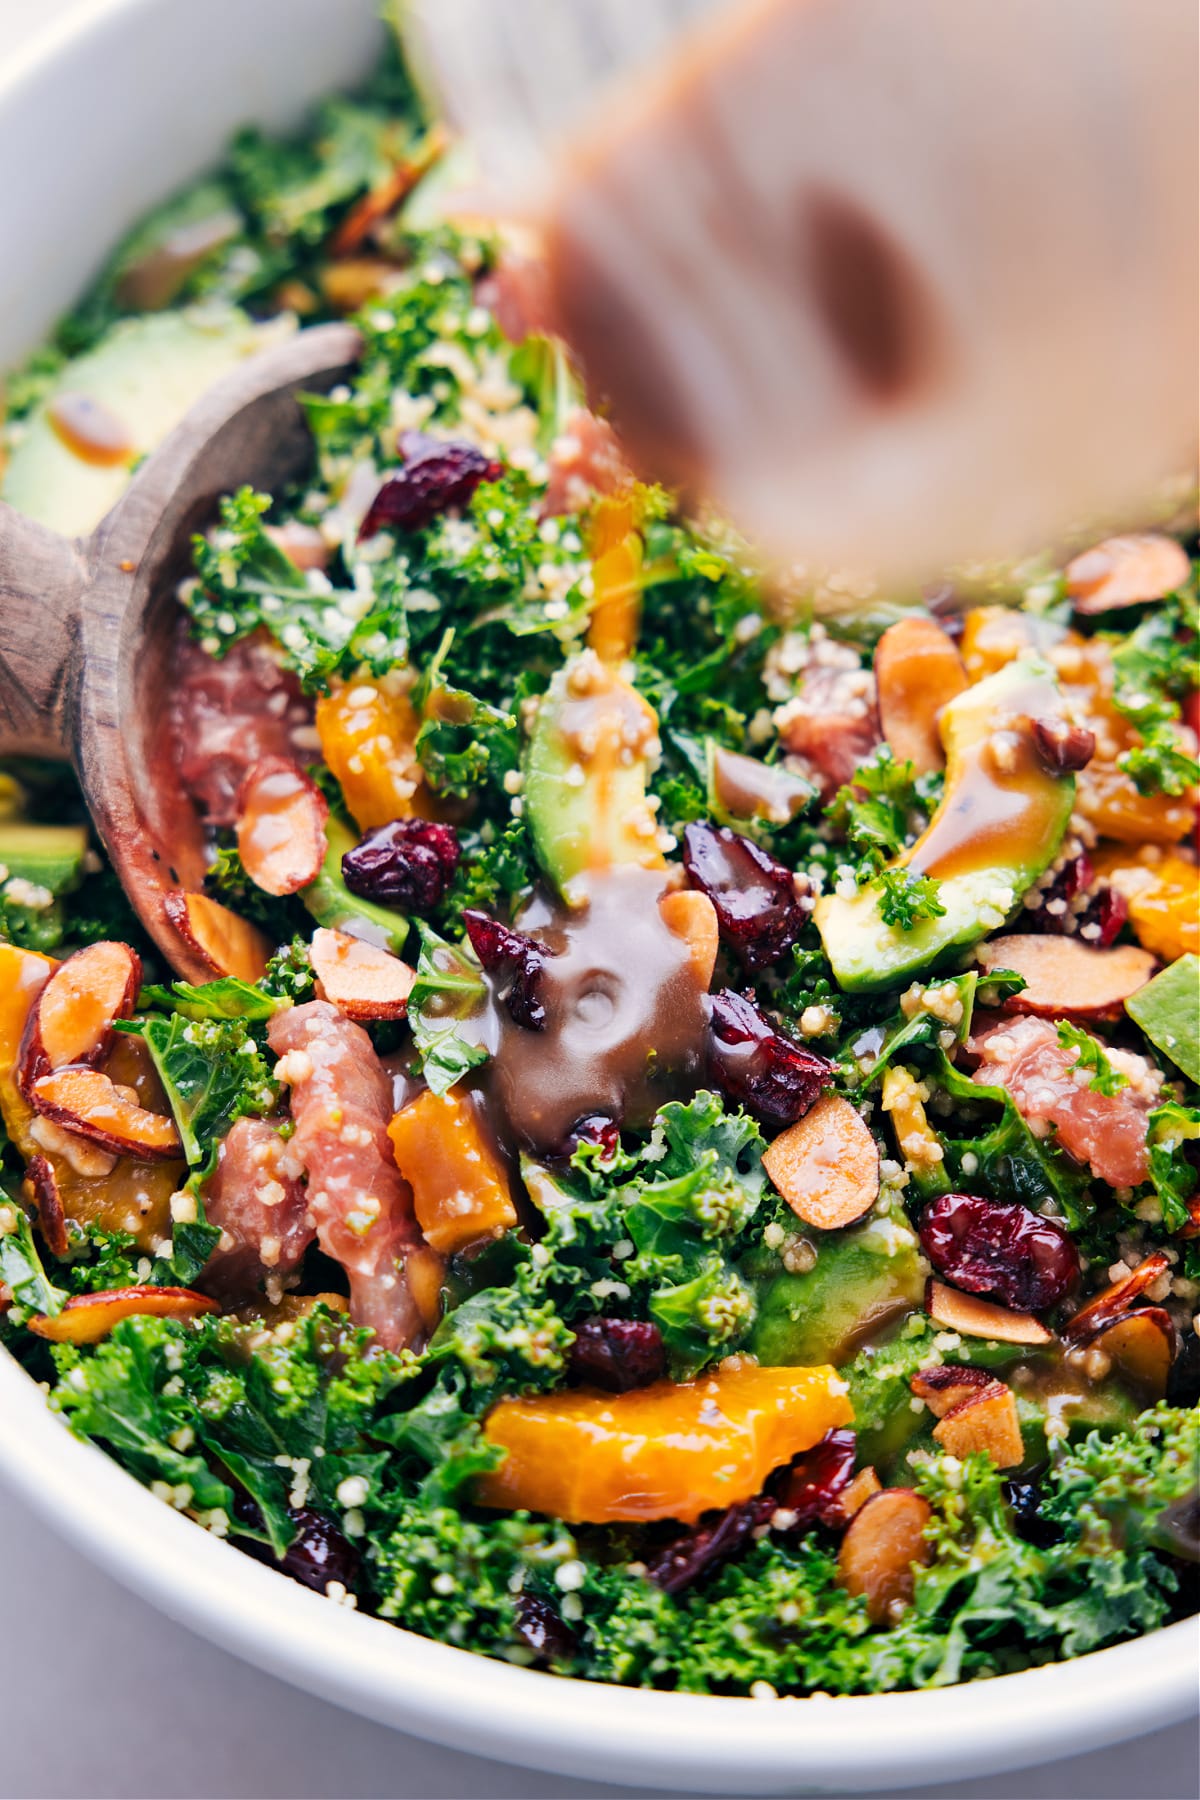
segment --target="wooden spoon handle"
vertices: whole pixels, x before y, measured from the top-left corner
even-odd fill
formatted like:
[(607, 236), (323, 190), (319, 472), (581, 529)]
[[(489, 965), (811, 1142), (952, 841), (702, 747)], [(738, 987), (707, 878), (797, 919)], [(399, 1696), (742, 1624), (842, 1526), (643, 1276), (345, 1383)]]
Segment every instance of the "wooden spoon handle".
[(63, 759), (69, 757), (68, 698), (73, 684), (81, 596), (85, 578), (85, 566), (78, 545), (0, 502), (0, 754), (21, 754)]

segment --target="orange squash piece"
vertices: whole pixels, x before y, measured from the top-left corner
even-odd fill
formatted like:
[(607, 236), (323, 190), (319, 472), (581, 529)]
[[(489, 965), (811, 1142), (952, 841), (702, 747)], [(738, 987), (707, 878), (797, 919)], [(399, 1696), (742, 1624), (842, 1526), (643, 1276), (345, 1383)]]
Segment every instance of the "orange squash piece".
[(898, 762), (911, 761), (916, 775), (930, 773), (945, 767), (945, 754), (938, 727), (940, 711), (969, 685), (962, 657), (948, 634), (932, 618), (913, 616), (899, 620), (883, 633), (875, 649), (874, 664), (880, 720), (884, 737)]
[(773, 1140), (762, 1158), (769, 1177), (798, 1218), (818, 1230), (833, 1230), (849, 1225), (866, 1213), (878, 1197), (880, 1188), (879, 1153), (873, 1136), (854, 1106), (842, 1096), (825, 1093), (805, 1115)]
[(707, 895), (695, 889), (679, 889), (664, 893), (659, 902), (660, 915), (668, 929), (687, 943), (693, 972), (699, 987), (706, 992), (711, 984), (719, 942), (719, 927), (715, 906)]
[(1189, 952), (1200, 953), (1200, 867), (1179, 852), (1166, 852), (1156, 860), (1139, 857), (1116, 846), (1103, 846), (1091, 859), (1098, 875), (1112, 880), (1128, 898), (1129, 922), (1143, 947), (1169, 962)]
[(389, 1129), (396, 1165), (413, 1190), (415, 1215), (428, 1244), (441, 1255), (450, 1255), (467, 1244), (499, 1236), (518, 1222), (503, 1161), (486, 1137), (473, 1096), (452, 1090), (441, 1096), (428, 1089), (393, 1116)]
[(347, 807), (360, 829), (364, 831), (399, 818), (427, 814), (429, 798), (415, 750), (418, 722), (411, 702), (390, 678), (365, 677), (342, 683), (317, 700), (315, 721), (325, 759), (340, 784)]
[(618, 664), (633, 656), (640, 622), (643, 544), (639, 529), (639, 508), (632, 487), (596, 501), (590, 532), (594, 594), (587, 643), (605, 663)]
[(489, 1507), (524, 1508), (580, 1524), (673, 1518), (692, 1524), (705, 1510), (727, 1507), (757, 1494), (770, 1472), (853, 1418), (846, 1385), (832, 1367), (766, 1368), (745, 1364), (686, 1383), (663, 1381), (616, 1396), (582, 1388), (501, 1401), (487, 1417), (484, 1436), (507, 1452), (505, 1462), (477, 1483), (476, 1500)]
[[(169, 1231), (169, 1200), (186, 1173), (183, 1162), (147, 1162), (127, 1157), (118, 1158), (110, 1173), (99, 1175), (81, 1173), (62, 1149), (44, 1143), (35, 1133), (36, 1114), (16, 1084), (18, 1054), (33, 1001), (56, 965), (52, 959), (0, 942), (0, 1112), (11, 1139), (27, 1162), (43, 1153), (53, 1172), (65, 1218), (131, 1233), (141, 1249), (151, 1250)], [(143, 1046), (134, 1039), (118, 1036), (107, 1057), (105, 1067), (114, 1080), (136, 1089), (143, 1104), (152, 1109), (162, 1103), (161, 1090)]]

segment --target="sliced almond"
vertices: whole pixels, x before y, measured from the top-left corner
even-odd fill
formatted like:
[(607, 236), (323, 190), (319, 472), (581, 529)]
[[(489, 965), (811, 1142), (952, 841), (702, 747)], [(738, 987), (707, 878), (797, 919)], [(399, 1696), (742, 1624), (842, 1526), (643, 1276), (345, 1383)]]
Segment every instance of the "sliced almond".
[(1096, 949), (1067, 936), (1012, 934), (979, 945), (976, 959), (985, 970), (1009, 969), (1024, 977), (1026, 988), (1007, 1002), (1004, 1010), (1058, 1018), (1110, 1019), (1122, 1016), (1124, 1002), (1146, 984), (1157, 966), (1153, 954), (1133, 944)]
[(109, 1334), (120, 1320), (135, 1315), (162, 1317), (186, 1321), (218, 1310), (217, 1303), (207, 1296), (189, 1289), (146, 1285), (97, 1292), (68, 1299), (61, 1312), (54, 1316), (37, 1315), (28, 1321), (29, 1330), (51, 1342), (80, 1344), (97, 1342)]
[(1165, 1396), (1169, 1374), (1176, 1351), (1176, 1334), (1169, 1314), (1162, 1307), (1146, 1307), (1131, 1312), (1105, 1328), (1091, 1340), (1091, 1346), (1102, 1351), (1119, 1374), (1150, 1401), (1160, 1400)]
[(843, 1588), (852, 1595), (865, 1597), (870, 1620), (875, 1626), (892, 1621), (902, 1607), (911, 1601), (914, 1589), (914, 1565), (928, 1560), (929, 1548), (923, 1535), (933, 1515), (929, 1504), (911, 1488), (886, 1488), (869, 1498), (852, 1519), (843, 1538), (838, 1556), (838, 1578)]
[(1174, 539), (1158, 534), (1116, 536), (1075, 557), (1066, 567), (1066, 587), (1076, 612), (1090, 616), (1120, 607), (1161, 599), (1188, 581), (1191, 570), (1187, 554)]
[(837, 1507), (843, 1519), (849, 1523), (869, 1500), (882, 1491), (882, 1484), (873, 1466), (858, 1471), (840, 1497)]
[(1165, 1252), (1155, 1251), (1126, 1276), (1113, 1283), (1094, 1297), (1068, 1321), (1062, 1332), (1064, 1339), (1072, 1343), (1081, 1343), (1089, 1341), (1128, 1311), (1133, 1302), (1157, 1282), (1171, 1267)]
[(711, 983), (719, 942), (719, 930), (716, 910), (710, 898), (699, 890), (679, 889), (663, 894), (659, 902), (660, 914), (668, 930), (685, 941), (689, 950), (692, 969), (698, 986), (706, 992)]
[(398, 957), (339, 929), (317, 928), (310, 943), (310, 959), (319, 996), (339, 1008), (347, 1017), (357, 1020), (402, 1018), (406, 1012), (408, 997), (416, 978), (415, 971)]
[(26, 1180), (36, 1207), (39, 1230), (51, 1254), (61, 1259), (66, 1257), (70, 1246), (65, 1214), (53, 1165), (46, 1156), (39, 1154), (32, 1157), (26, 1169)]
[(880, 1188), (879, 1153), (873, 1135), (853, 1105), (841, 1096), (826, 1092), (804, 1116), (771, 1141), (762, 1160), (772, 1182), (799, 1219), (817, 1229), (833, 1231), (862, 1217), (877, 1200)]
[(933, 1431), (934, 1438), (951, 1454), (961, 1459), (976, 1453), (987, 1454), (999, 1468), (1016, 1466), (1024, 1459), (1024, 1450), (1015, 1395), (1001, 1381), (992, 1381), (945, 1414)]
[(897, 762), (910, 761), (917, 776), (944, 768), (945, 754), (938, 727), (941, 710), (968, 686), (968, 677), (958, 649), (944, 629), (931, 618), (913, 616), (899, 620), (882, 634), (875, 649), (874, 667), (882, 732)]
[(20, 1085), (27, 1096), (35, 1080), (66, 1065), (99, 1063), (108, 1049), (112, 1038), (112, 1021), (130, 1014), (141, 982), (141, 962), (136, 952), (122, 943), (104, 941), (82, 948), (57, 966), (42, 987), (26, 1021), (20, 1053)]
[(1053, 1341), (1053, 1334), (1032, 1314), (1013, 1311), (973, 1295), (963, 1293), (932, 1277), (926, 1289), (926, 1310), (934, 1321), (967, 1336), (1026, 1345), (1044, 1345)]
[(966, 1365), (932, 1365), (918, 1371), (909, 1381), (913, 1395), (924, 1401), (934, 1415), (940, 1419), (965, 1401), (974, 1397), (992, 1384), (994, 1378), (988, 1370)]
[(234, 976), (251, 983), (257, 982), (265, 972), (272, 947), (264, 933), (234, 912), (203, 894), (176, 890), (164, 895), (163, 907), (169, 922), (215, 976)]
[(245, 776), (238, 797), (237, 841), (240, 858), (248, 876), (260, 889), (274, 896), (288, 896), (313, 883), (320, 871), (328, 849), (324, 831), (329, 807), (319, 788), (295, 763), (284, 757), (271, 756), (260, 759)]
[(182, 1150), (172, 1118), (147, 1110), (103, 1072), (83, 1067), (58, 1070), (35, 1082), (29, 1097), (37, 1111), (57, 1124), (79, 1134), (113, 1152), (147, 1161), (181, 1157)]

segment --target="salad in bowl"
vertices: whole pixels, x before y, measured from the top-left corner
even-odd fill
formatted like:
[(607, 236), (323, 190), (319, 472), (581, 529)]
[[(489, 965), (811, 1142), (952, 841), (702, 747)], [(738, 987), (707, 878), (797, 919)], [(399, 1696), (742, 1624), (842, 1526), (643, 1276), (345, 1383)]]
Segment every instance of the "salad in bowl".
[(1200, 1270), (1196, 578), (1187, 541), (1167, 530), (1109, 539), (1017, 570), (958, 572), (924, 597), (888, 597), (848, 574), (767, 573), (728, 526), (635, 479), (555, 334), (528, 249), (455, 213), (456, 149), (391, 56), (365, 94), (328, 103), (303, 140), (241, 133), (222, 169), (140, 225), (55, 339), (8, 379), (2, 496), (68, 534), (89, 531), (197, 392), (261, 340), (325, 317), (352, 317), (363, 351), (347, 384), (306, 400), (313, 469), (294, 489), (225, 495), (180, 586), (170, 725), (177, 776), (212, 839), (205, 889), (171, 895), (174, 920), (212, 979), (175, 981), (140, 930), (60, 770), (13, 762), (4, 775), (0, 890), (1, 1338), (68, 1424), (200, 1528), (330, 1598), (451, 1646), (594, 1681), (724, 1695), (866, 1694), (950, 1684), (1079, 1656), (1196, 1610)]

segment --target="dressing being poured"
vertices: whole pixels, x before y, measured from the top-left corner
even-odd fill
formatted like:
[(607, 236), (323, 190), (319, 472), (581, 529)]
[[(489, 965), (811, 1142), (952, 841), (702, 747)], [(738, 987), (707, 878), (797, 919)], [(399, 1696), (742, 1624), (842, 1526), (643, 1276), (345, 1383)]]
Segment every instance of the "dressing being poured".
[(658, 904), (667, 887), (662, 871), (623, 867), (579, 879), (580, 903), (570, 908), (544, 894), (536, 894), (516, 920), (517, 929), (535, 937), (551, 951), (539, 979), (538, 994), (547, 1014), (544, 1030), (531, 1030), (514, 1022), (500, 997), (501, 985), (489, 979), (487, 1016), (478, 1020), (479, 1041), (492, 1040), (494, 1053), (485, 1078), (496, 1103), (517, 1138), (543, 1151), (562, 1145), (582, 1118), (601, 1114), (631, 1126), (645, 1124), (666, 1100), (693, 1092), (702, 1066), (707, 1011), (687, 943), (665, 924)]

